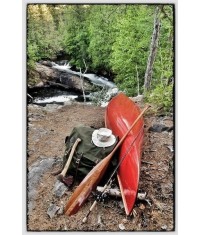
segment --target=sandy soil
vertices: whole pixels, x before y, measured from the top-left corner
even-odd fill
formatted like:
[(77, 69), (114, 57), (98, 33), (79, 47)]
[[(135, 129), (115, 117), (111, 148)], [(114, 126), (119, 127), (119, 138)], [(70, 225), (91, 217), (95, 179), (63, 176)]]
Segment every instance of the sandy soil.
[[(44, 160), (53, 159), (54, 163), (42, 173), (34, 189), (33, 206), (27, 212), (27, 231), (118, 231), (122, 230), (127, 231), (173, 231), (175, 227), (174, 212), (175, 214), (174, 189), (174, 153), (170, 149), (173, 145), (173, 131), (152, 132), (149, 128), (154, 124), (163, 124), (169, 127), (173, 126), (173, 119), (169, 116), (155, 116), (150, 112), (145, 115), (145, 135), (142, 158), (139, 191), (147, 194), (146, 200), (137, 200), (135, 206), (133, 215), (126, 217), (121, 198), (115, 198), (111, 197), (105, 202), (98, 203), (94, 210), (89, 217), (88, 222), (83, 224), (82, 220), (95, 199), (92, 194), (87, 201), (77, 214), (69, 217), (63, 214), (62, 209), (74, 189), (70, 190), (66, 188), (66, 191), (62, 197), (56, 197), (53, 190), (58, 179), (50, 173), (61, 168), (61, 160), (64, 153), (64, 142), (66, 135), (69, 135), (73, 128), (79, 124), (83, 124), (99, 128), (104, 126), (104, 116), (105, 108), (89, 105), (74, 103), (70, 105), (62, 106), (53, 105), (44, 107), (33, 105), (28, 105), (27, 109), (28, 123), (28, 129), (27, 133), (28, 137), (27, 150), (27, 167), (29, 170), (33, 168), (34, 164), (38, 164)], [(47, 213), (51, 204), (56, 205), (59, 209), (52, 219)], [(29, 202), (27, 197), (27, 207)]]

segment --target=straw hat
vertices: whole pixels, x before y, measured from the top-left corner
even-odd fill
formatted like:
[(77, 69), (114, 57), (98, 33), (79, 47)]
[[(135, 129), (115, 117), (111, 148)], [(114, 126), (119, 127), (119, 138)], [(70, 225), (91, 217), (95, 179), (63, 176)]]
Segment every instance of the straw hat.
[(113, 145), (116, 141), (116, 137), (112, 134), (112, 130), (105, 128), (101, 128), (97, 130), (95, 130), (92, 134), (92, 140), (94, 144), (98, 147), (108, 147)]

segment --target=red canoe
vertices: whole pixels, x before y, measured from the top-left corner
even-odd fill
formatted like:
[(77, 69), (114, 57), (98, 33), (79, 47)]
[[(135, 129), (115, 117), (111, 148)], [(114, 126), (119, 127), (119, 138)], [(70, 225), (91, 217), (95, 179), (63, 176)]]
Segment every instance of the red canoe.
[[(140, 167), (141, 150), (143, 141), (144, 131), (144, 122), (142, 117), (140, 119), (123, 142), (120, 149), (119, 156), (119, 160), (124, 159), (120, 165), (117, 176), (121, 192), (126, 214), (128, 215), (132, 212), (136, 199), (139, 181)], [(134, 121), (140, 113), (139, 107), (130, 99), (122, 93), (121, 93), (110, 101), (107, 107), (105, 115), (105, 123), (106, 127), (112, 130), (113, 134), (117, 136), (121, 139), (130, 127)]]

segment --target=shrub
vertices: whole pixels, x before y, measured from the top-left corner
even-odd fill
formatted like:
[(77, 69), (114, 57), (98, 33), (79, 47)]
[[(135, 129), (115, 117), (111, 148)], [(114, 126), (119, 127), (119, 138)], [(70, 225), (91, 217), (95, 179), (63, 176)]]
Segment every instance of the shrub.
[(150, 91), (146, 93), (145, 98), (146, 101), (152, 104), (154, 104), (157, 109), (158, 110), (162, 110), (167, 113), (170, 112), (173, 105), (173, 84), (167, 85), (160, 84), (156, 86), (155, 89)]

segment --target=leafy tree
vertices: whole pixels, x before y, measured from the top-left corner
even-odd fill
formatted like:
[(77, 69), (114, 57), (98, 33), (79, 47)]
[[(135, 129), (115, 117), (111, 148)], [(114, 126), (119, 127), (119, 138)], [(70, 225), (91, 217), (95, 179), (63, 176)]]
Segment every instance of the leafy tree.
[[(154, 15), (155, 10), (158, 5), (121, 4), (117, 5), (87, 5), (29, 4), (27, 8), (27, 47), (28, 69), (32, 68), (36, 62), (41, 59), (54, 57), (59, 51), (64, 49), (70, 58), (70, 63), (78, 68), (84, 68), (86, 62), (88, 70), (96, 72), (101, 71), (106, 71), (115, 75), (115, 82), (117, 86), (129, 96), (134, 96), (139, 93), (143, 93), (143, 89), (145, 74), (153, 29)], [(151, 90), (146, 94), (146, 98), (156, 103), (160, 106), (162, 102), (165, 108), (171, 106), (172, 95), (173, 85), (169, 82), (173, 76), (174, 57), (173, 44), (173, 5), (163, 5), (159, 15), (160, 25), (160, 31), (157, 50), (154, 60), (152, 71)]]
[(125, 91), (130, 96), (136, 95), (137, 91), (137, 75), (141, 86), (143, 85), (149, 46), (152, 31), (153, 13), (153, 7), (146, 5), (128, 5), (124, 14), (117, 18), (117, 22), (115, 26), (117, 31), (116, 35), (116, 39), (113, 45), (112, 50), (112, 54), (110, 62), (114, 71), (117, 75), (115, 81), (121, 90)]
[(173, 6), (169, 5), (162, 7), (161, 18), (161, 24), (159, 41), (158, 50), (155, 61), (153, 71), (152, 79), (151, 90), (145, 94), (147, 101), (155, 104), (158, 108), (162, 108), (166, 112), (170, 111), (173, 104), (173, 99), (174, 85), (173, 81), (174, 73), (173, 75), (174, 55), (174, 50), (173, 45), (174, 41), (173, 34)]
[(170, 6), (167, 5), (163, 7), (163, 8), (161, 16), (161, 25), (159, 42), (158, 51), (155, 62), (154, 69), (154, 73), (152, 81), (153, 82), (153, 86), (155, 86), (160, 83), (165, 83), (165, 80), (170, 80), (173, 76), (174, 55), (174, 46), (173, 48), (174, 41), (173, 34), (174, 36), (174, 31), (173, 20), (174, 22), (173, 15), (173, 6), (169, 5)]
[(35, 62), (42, 58), (50, 58), (56, 55), (57, 52), (61, 49), (60, 44), (59, 36), (57, 31), (55, 25), (53, 18), (49, 9), (48, 5), (44, 4), (38, 5), (39, 4), (36, 4), (32, 5), (28, 5), (28, 11), (27, 34), (27, 50), (28, 62), (28, 66), (33, 67)]
[(88, 53), (90, 57), (91, 61), (91, 66), (93, 70), (105, 70), (109, 71), (113, 69), (112, 68), (110, 62), (111, 55), (112, 51), (112, 46), (115, 40), (115, 35), (116, 31), (114, 27), (113, 27), (116, 21), (117, 16), (121, 13), (120, 12), (119, 6), (113, 5), (99, 5), (95, 6), (95, 5), (91, 7), (90, 15), (88, 17), (88, 22), (89, 38), (90, 38), (89, 42)]
[(87, 6), (81, 5), (68, 5), (70, 6), (66, 6), (65, 13), (65, 24), (64, 41), (65, 49), (67, 53), (71, 58), (71, 63), (75, 65), (80, 68), (81, 66), (81, 68), (85, 66), (83, 60), (87, 61), (88, 60), (88, 56), (87, 49), (89, 43), (88, 32), (86, 25), (86, 20), (87, 10), (88, 12)]
[(153, 104), (154, 104), (154, 111), (161, 110), (165, 112), (170, 112), (173, 105), (173, 83), (171, 83), (168, 85), (163, 84), (159, 83), (154, 89), (155, 90), (147, 91), (147, 93), (145, 96), (145, 100), (150, 103)]

